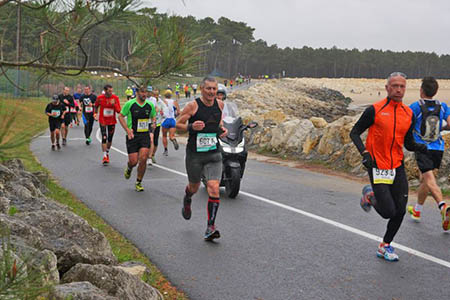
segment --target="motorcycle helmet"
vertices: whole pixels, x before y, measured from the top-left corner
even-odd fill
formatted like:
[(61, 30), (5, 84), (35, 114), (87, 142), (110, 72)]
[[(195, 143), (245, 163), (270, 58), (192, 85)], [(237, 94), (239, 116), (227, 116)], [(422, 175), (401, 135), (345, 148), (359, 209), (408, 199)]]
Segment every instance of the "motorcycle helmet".
[(226, 100), (227, 95), (227, 91), (226, 87), (222, 84), (218, 84), (218, 87), (217, 94), (223, 94), (223, 99), (221, 100)]

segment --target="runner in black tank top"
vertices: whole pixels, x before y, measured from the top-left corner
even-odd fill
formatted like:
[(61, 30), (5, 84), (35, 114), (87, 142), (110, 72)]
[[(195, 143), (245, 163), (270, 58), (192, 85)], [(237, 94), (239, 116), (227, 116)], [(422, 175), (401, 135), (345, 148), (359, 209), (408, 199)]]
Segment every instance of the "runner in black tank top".
[(185, 194), (183, 202), (182, 215), (188, 221), (191, 217), (191, 198), (198, 190), (202, 175), (205, 177), (209, 196), (207, 210), (208, 214), (207, 223), (207, 229), (204, 236), (205, 240), (210, 241), (221, 236), (215, 225), (215, 221), (220, 201), (219, 198), (219, 186), (222, 173), (222, 155), (218, 148), (218, 137), (227, 134), (226, 128), (222, 128), (222, 110), (224, 105), (222, 101), (216, 100), (217, 86), (217, 82), (215, 78), (211, 77), (207, 77), (202, 81), (201, 88), (202, 97), (188, 103), (181, 113), (176, 125), (178, 130), (189, 131), (189, 137), (186, 149), (186, 169), (189, 182), (185, 190)]
[[(222, 111), (219, 107), (217, 100), (215, 98), (213, 105), (209, 107), (202, 102), (200, 98), (194, 99), (198, 107), (197, 112), (188, 120), (188, 124), (192, 124), (196, 121), (202, 121), (205, 123), (205, 127), (199, 131), (189, 130), (189, 137), (187, 147), (189, 151), (196, 152), (218, 152), (218, 144), (217, 137), (222, 133), (222, 129), (220, 128)], [(203, 149), (206, 151), (201, 151), (201, 149), (197, 149), (197, 142), (199, 134), (211, 134), (209, 136), (216, 135), (216, 145), (211, 145), (210, 149)]]

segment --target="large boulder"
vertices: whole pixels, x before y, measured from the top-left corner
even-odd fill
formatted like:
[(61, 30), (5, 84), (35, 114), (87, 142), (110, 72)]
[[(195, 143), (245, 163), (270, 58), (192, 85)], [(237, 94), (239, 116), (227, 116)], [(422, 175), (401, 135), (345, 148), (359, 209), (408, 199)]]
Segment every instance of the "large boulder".
[(50, 294), (49, 299), (52, 300), (65, 300), (69, 299), (74, 300), (119, 300), (121, 299), (107, 294), (106, 292), (98, 288), (89, 282), (85, 281), (79, 282), (73, 282), (54, 286)]
[(44, 241), (44, 236), (40, 230), (33, 226), (28, 224), (16, 216), (18, 215), (12, 216), (0, 214), (0, 228), (4, 228), (12, 236), (16, 236), (21, 238), (26, 241), (27, 245), (40, 250), (46, 249), (44, 247), (45, 242)]
[(23, 260), (27, 267), (27, 270), (42, 274), (42, 285), (49, 283), (50, 284), (59, 284), (59, 273), (57, 267), (57, 259), (56, 255), (52, 252), (48, 250), (39, 250), (29, 246), (25, 240), (17, 236), (11, 236), (8, 238), (3, 238), (2, 241), (10, 245), (14, 250)]
[(117, 260), (104, 234), (93, 228), (82, 218), (69, 211), (61, 210), (50, 210), (46, 211), (41, 211), (22, 213), (16, 215), (26, 223), (38, 229), (44, 236), (42, 239), (44, 243), (43, 247), (50, 250), (56, 254), (58, 258), (58, 269), (62, 274), (78, 263), (101, 264), (117, 264)]
[(72, 268), (63, 276), (62, 281), (64, 283), (73, 282), (88, 281), (98, 288), (106, 292), (108, 295), (116, 297), (122, 300), (145, 300), (160, 299), (159, 293), (152, 287), (144, 282), (139, 278), (126, 272), (119, 267), (100, 265), (78, 264)]

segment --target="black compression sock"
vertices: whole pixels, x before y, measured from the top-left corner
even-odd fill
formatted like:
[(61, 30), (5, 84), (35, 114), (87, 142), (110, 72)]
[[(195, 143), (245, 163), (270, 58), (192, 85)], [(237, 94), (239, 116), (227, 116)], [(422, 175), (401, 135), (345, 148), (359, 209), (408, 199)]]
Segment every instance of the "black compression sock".
[(208, 218), (208, 225), (213, 225), (215, 224), (215, 220), (220, 202), (220, 199), (215, 197), (209, 197), (207, 206)]

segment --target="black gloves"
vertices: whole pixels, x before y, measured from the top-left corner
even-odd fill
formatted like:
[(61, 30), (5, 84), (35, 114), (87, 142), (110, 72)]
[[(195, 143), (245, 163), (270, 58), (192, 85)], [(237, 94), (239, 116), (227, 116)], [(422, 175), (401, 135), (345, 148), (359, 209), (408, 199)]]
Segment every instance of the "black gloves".
[(367, 169), (371, 169), (373, 165), (372, 157), (371, 156), (369, 152), (365, 152), (362, 154), (363, 160), (362, 158), (362, 163)]

